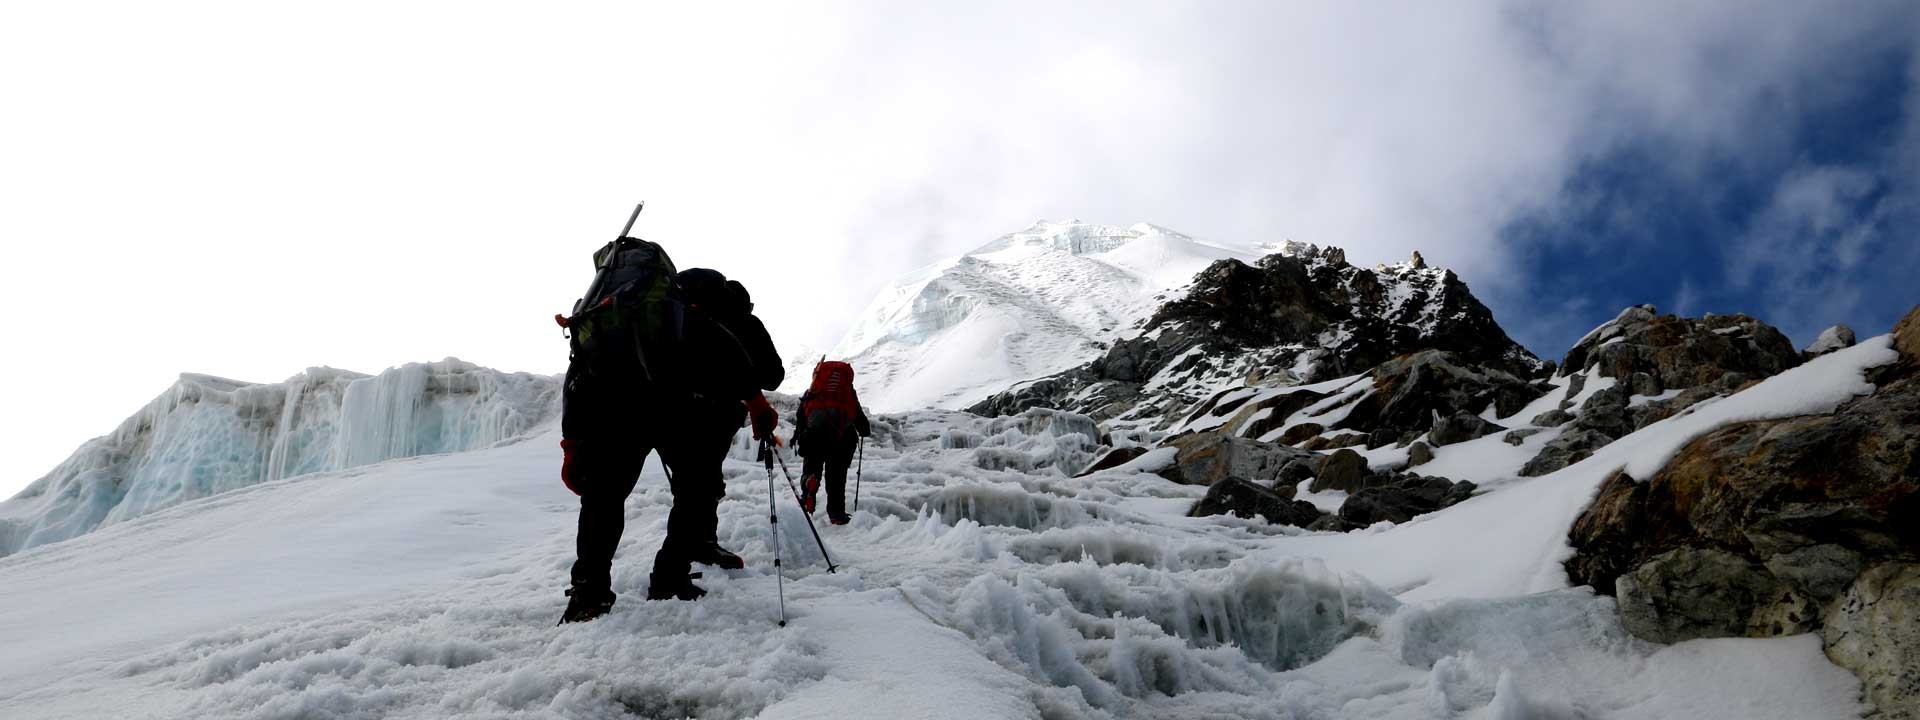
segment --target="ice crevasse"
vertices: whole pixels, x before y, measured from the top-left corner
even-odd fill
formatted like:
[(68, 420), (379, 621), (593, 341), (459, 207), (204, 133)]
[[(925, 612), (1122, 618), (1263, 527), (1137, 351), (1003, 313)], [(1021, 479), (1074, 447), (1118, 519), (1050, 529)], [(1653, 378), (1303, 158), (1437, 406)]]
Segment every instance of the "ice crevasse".
[(407, 364), (372, 376), (330, 368), (311, 368), (281, 383), (252, 383), (189, 373), (107, 435), (88, 441), (55, 469), (0, 505), (0, 556), (73, 537), (188, 501), (281, 478), (366, 465), (390, 459), (484, 448), (519, 436), (558, 413), (560, 381), (555, 377), (496, 371), (451, 358), (439, 362)]

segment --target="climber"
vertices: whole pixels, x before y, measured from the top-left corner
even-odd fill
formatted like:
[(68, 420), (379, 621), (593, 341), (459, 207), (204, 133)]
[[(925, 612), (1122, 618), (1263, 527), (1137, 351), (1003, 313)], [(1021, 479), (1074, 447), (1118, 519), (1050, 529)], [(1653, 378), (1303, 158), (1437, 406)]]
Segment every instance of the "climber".
[(698, 599), (706, 591), (693, 583), (692, 562), (730, 569), (744, 568), (744, 561), (717, 542), (717, 507), (726, 490), (720, 467), (743, 420), (750, 418), (755, 438), (771, 438), (777, 416), (760, 391), (777, 388), (785, 372), (764, 325), (753, 315), (751, 299), (743, 285), (707, 268), (678, 272), (660, 245), (624, 236), (595, 254), (597, 276), (571, 317), (556, 318), (571, 334), (570, 361), (562, 393), (562, 481), (582, 499), (569, 602), (561, 623), (591, 620), (610, 611), (616, 597), (611, 588), (611, 563), (624, 528), (625, 500), (635, 486), (648, 454), (658, 450), (674, 500), (648, 585), (647, 599)]
[(859, 403), (853, 384), (854, 370), (846, 362), (821, 360), (814, 369), (810, 387), (802, 396), (794, 419), (795, 427), (792, 441), (798, 453), (804, 457), (802, 509), (806, 512), (813, 513), (824, 470), (829, 521), (836, 525), (844, 525), (851, 521), (844, 502), (847, 472), (853, 461), (858, 439), (871, 436), (870, 423)]

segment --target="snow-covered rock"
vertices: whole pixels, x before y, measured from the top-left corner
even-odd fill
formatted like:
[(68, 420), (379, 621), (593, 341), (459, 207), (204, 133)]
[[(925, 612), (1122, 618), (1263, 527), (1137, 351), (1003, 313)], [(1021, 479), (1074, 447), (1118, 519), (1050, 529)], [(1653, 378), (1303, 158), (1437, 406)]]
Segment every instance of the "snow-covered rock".
[(1523, 379), (1537, 374), (1545, 365), (1506, 335), (1457, 275), (1447, 269), (1409, 262), (1367, 269), (1348, 265), (1340, 249), (1293, 244), (1251, 265), (1233, 258), (1216, 262), (1197, 277), (1194, 285), (1152, 314), (1140, 331), (1114, 343), (1102, 356), (1069, 371), (1023, 383), (970, 407), (975, 412), (1001, 414), (1036, 406), (1065, 408), (1107, 419), (1138, 421), (1163, 428), (1207, 398), (1251, 388), (1285, 387), (1359, 374), (1405, 353), (1429, 349), (1449, 351), (1461, 361)]
[[(1028, 229), (1001, 237), (968, 253), (915, 271), (880, 293), (829, 356), (850, 361), (858, 374), (862, 401), (883, 412), (925, 407), (961, 408), (1019, 381), (1065, 370), (1100, 354), (1111, 340), (1136, 330), (1134, 326), (1157, 309), (1165, 292), (1191, 282), (1195, 273), (1222, 258), (1256, 258), (1259, 250), (1215, 245), (1146, 223), (1126, 227), (1041, 221)], [(807, 386), (805, 373), (791, 373), (782, 391), (795, 394)]]
[(1838, 324), (1823, 330), (1814, 341), (1802, 350), (1803, 355), (1810, 357), (1822, 355), (1841, 349), (1853, 346), (1856, 342), (1855, 332), (1845, 324)]
[(394, 458), (479, 449), (525, 433), (557, 412), (559, 384), (556, 378), (504, 373), (452, 359), (407, 365), (372, 376), (328, 368), (312, 368), (281, 383), (257, 384), (189, 373), (110, 434), (85, 443), (61, 465), (0, 505), (0, 556), (73, 537), (184, 502), (280, 478), (360, 466)]

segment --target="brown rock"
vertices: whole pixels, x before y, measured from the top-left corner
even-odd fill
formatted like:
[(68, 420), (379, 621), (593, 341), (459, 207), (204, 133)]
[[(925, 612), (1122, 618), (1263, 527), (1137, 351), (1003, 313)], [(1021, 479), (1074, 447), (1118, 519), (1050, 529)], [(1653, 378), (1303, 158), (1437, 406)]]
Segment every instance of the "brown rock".
[(1893, 345), (1908, 363), (1920, 363), (1920, 306), (1916, 306), (1897, 322), (1893, 330)]
[(1353, 450), (1343, 448), (1334, 452), (1322, 461), (1313, 482), (1309, 487), (1310, 492), (1322, 492), (1327, 490), (1356, 491), (1361, 488), (1370, 476), (1371, 472), (1366, 459)]
[(1920, 601), (1920, 415), (1920, 364), (1906, 362), (1870, 370), (1878, 391), (1843, 404), (1834, 413), (1734, 424), (1694, 439), (1645, 484), (1616, 473), (1569, 530), (1575, 553), (1565, 564), (1571, 580), (1616, 595), (1626, 629), (1641, 637), (1662, 642), (1728, 635), (1761, 636), (1821, 632), (1830, 658), (1858, 675), (1884, 718), (1920, 716)]
[(1281, 468), (1292, 461), (1311, 457), (1310, 453), (1290, 447), (1261, 442), (1219, 433), (1207, 432), (1182, 435), (1169, 440), (1164, 446), (1176, 448), (1176, 458), (1172, 466), (1160, 471), (1161, 475), (1172, 481), (1192, 485), (1212, 485), (1229, 477), (1264, 484), (1277, 477)]
[(1414, 467), (1430, 462), (1434, 459), (1434, 454), (1432, 449), (1424, 442), (1415, 442), (1409, 448), (1409, 454), (1408, 467)]
[(1279, 438), (1280, 444), (1295, 445), (1318, 436), (1324, 431), (1324, 427), (1317, 423), (1308, 422), (1299, 424), (1287, 429)]

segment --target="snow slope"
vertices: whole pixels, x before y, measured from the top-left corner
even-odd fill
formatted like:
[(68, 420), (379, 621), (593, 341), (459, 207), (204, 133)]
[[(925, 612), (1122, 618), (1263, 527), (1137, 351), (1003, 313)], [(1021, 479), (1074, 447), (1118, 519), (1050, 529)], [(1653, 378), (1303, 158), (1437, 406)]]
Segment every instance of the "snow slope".
[(280, 478), (365, 465), (392, 458), (477, 449), (520, 435), (557, 411), (559, 386), (555, 378), (499, 372), (450, 359), (394, 368), (372, 377), (330, 368), (313, 368), (281, 383), (257, 384), (189, 373), (110, 434), (85, 443), (61, 465), (0, 506), (0, 556), (73, 537), (181, 503)]
[[(737, 439), (720, 514), (720, 540), (749, 557), (747, 570), (708, 573), (709, 596), (698, 603), (637, 601), (670, 504), (656, 464), (633, 495), (614, 581), (622, 600), (607, 618), (555, 629), (572, 548), (573, 500), (555, 479), (557, 436), (549, 423), (526, 442), (274, 481), (178, 506), (0, 561), (0, 718), (620, 717), (811, 718), (1848, 718), (1860, 715), (1858, 681), (1826, 661), (1813, 636), (1646, 645), (1621, 630), (1609, 599), (1564, 584), (1565, 528), (1607, 474), (1621, 466), (1642, 477), (1689, 438), (1727, 421), (1827, 411), (1867, 387), (1861, 370), (1893, 359), (1884, 336), (1815, 360), (1742, 392), (1649, 426), (1554, 474), (1524, 480), (1498, 458), (1459, 463), (1488, 493), (1406, 524), (1328, 535), (1229, 517), (1183, 517), (1204, 488), (1176, 485), (1148, 472), (1164, 452), (1082, 478), (1069, 478), (1097, 449), (1087, 417), (1039, 410), (996, 419), (932, 410), (877, 418), (853, 524), (819, 528), (842, 571), (829, 574), (789, 495), (779, 501), (791, 624), (778, 628), (765, 473)], [(1441, 459), (1475, 445), (1441, 447)]]
[[(885, 412), (927, 407), (960, 408), (1019, 381), (1064, 370), (1100, 354), (1104, 343), (1123, 334), (1155, 310), (1158, 295), (1185, 284), (1210, 263), (1223, 258), (1250, 260), (1262, 254), (1257, 249), (1221, 247), (1146, 223), (1125, 227), (1042, 221), (1023, 231), (1004, 236), (960, 257), (948, 259), (911, 273), (878, 295), (830, 356), (851, 361), (860, 375), (863, 402)], [(805, 387), (806, 375), (793, 373), (783, 390), (796, 393)]]

